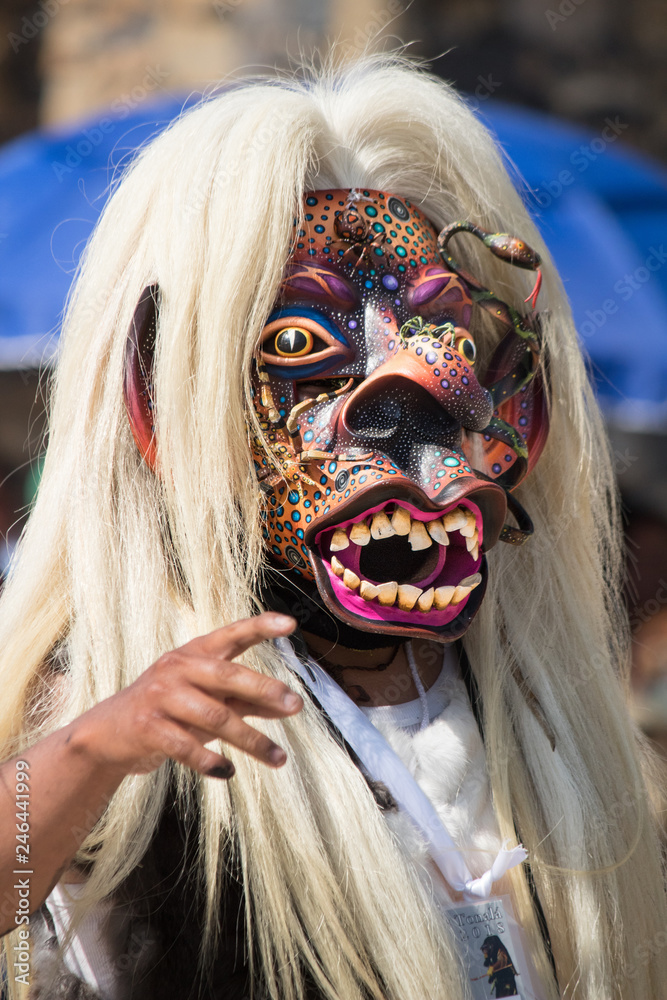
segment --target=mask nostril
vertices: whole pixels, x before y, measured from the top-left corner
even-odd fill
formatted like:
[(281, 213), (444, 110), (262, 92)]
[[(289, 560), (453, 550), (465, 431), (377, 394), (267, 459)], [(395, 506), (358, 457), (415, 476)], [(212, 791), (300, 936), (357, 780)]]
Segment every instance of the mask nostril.
[(433, 407), (426, 406), (410, 415), (410, 424), (414, 440), (424, 444), (431, 443), (435, 444), (459, 439), (461, 426), (459, 422), (447, 412)]
[(356, 436), (362, 439), (383, 439), (392, 437), (397, 431), (400, 425), (402, 417), (402, 408), (399, 400), (387, 396), (383, 397), (379, 395), (375, 397), (360, 401), (349, 409), (346, 418), (348, 429)]

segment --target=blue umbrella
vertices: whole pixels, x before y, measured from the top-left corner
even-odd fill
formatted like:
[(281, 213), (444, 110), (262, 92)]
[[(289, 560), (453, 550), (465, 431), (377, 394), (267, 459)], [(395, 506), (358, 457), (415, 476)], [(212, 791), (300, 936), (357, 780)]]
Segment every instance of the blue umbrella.
[[(658, 429), (667, 425), (667, 341), (664, 318), (667, 314), (667, 249), (663, 244), (667, 219), (667, 174), (642, 157), (620, 148), (619, 140), (629, 129), (620, 119), (606, 119), (594, 136), (539, 114), (489, 101), (483, 110), (486, 119), (517, 168), (517, 181), (563, 275), (583, 344), (590, 357), (601, 402), (610, 415), (627, 426)], [(32, 133), (5, 146), (0, 153), (0, 367), (27, 367), (49, 358), (54, 352), (64, 304), (81, 251), (108, 196), (111, 182), (139, 146), (160, 132), (182, 109), (185, 102), (174, 97), (133, 109), (124, 104), (79, 127), (53, 132)]]
[(619, 118), (606, 118), (595, 136), (532, 112), (495, 104), (485, 116), (524, 179), (526, 200), (564, 279), (583, 346), (591, 360), (592, 372), (602, 405), (614, 422), (639, 430), (667, 427), (667, 172), (616, 143), (628, 128)]
[(183, 108), (183, 100), (171, 98), (132, 111), (125, 103), (80, 126), (63, 130), (31, 133), (6, 145), (0, 152), (0, 368), (30, 367), (50, 358), (55, 353), (63, 309), (82, 250), (109, 195), (111, 183), (139, 147), (163, 130)]

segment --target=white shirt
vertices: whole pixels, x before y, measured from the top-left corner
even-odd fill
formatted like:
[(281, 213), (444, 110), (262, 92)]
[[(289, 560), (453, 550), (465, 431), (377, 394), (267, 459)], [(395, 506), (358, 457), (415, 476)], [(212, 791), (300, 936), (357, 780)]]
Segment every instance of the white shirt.
[[(451, 645), (445, 651), (442, 670), (434, 683), (425, 693), (429, 721), (426, 728), (421, 729), (423, 706), (421, 698), (398, 705), (363, 707), (362, 711), (384, 737), (403, 762), (434, 806), (443, 824), (462, 853), (472, 874), (478, 877), (489, 867), (502, 845), (493, 809), (484, 748), (465, 685), (461, 678), (456, 653)], [(427, 862), (428, 852), (426, 844), (403, 812), (390, 812), (385, 815), (391, 830), (421, 870)]]

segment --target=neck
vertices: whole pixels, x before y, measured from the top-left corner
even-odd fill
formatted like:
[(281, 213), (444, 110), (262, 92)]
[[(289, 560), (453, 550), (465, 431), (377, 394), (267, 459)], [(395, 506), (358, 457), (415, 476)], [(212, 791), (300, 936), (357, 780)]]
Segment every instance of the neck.
[(396, 655), (403, 644), (402, 640), (372, 649), (356, 649), (347, 647), (341, 644), (311, 633), (305, 632), (303, 634), (309, 649), (314, 658), (344, 669), (354, 667), (361, 667), (367, 669), (382, 669), (387, 666)]
[[(398, 646), (390, 644), (369, 650), (357, 650), (345, 647), (304, 631), (304, 638), (311, 654), (346, 692), (356, 702), (361, 705), (372, 706), (404, 703), (416, 699), (418, 694), (407, 658), (404, 641)], [(439, 676), (442, 663), (443, 647), (439, 644), (417, 639), (412, 646), (420, 679), (427, 690)]]

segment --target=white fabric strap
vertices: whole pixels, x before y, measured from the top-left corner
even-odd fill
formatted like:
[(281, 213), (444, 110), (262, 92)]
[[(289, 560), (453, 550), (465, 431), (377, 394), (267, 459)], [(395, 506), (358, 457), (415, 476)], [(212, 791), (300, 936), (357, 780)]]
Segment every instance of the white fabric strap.
[[(46, 905), (52, 918), (58, 944), (62, 947), (69, 929), (74, 901), (68, 894), (62, 883), (57, 883), (50, 894), (46, 901)], [(100, 990), (100, 983), (87, 954), (86, 949), (80, 934), (74, 934), (63, 956), (66, 965), (70, 972), (97, 990)]]
[(461, 853), (445, 827), (432, 804), (410, 772), (381, 734), (336, 682), (312, 659), (305, 665), (297, 657), (288, 639), (277, 639), (277, 645), (288, 661), (289, 665), (307, 685), (341, 734), (360, 760), (371, 777), (384, 783), (401, 809), (405, 812), (429, 843), (430, 855), (449, 885), (469, 899), (484, 900), (490, 897), (493, 884), (512, 868), (526, 860), (528, 854), (521, 845), (508, 849), (504, 844), (489, 870), (478, 878), (473, 878)]
[[(406, 652), (408, 663), (418, 695), (422, 708), (422, 717), (420, 725), (420, 730), (426, 729), (430, 722), (428, 702), (426, 694), (417, 666), (414, 654), (412, 640), (406, 644)], [(443, 657), (443, 668), (447, 648), (445, 645)]]

